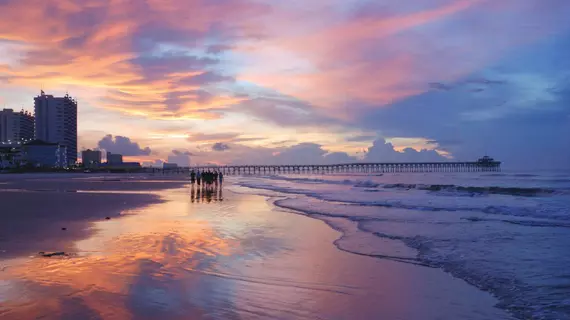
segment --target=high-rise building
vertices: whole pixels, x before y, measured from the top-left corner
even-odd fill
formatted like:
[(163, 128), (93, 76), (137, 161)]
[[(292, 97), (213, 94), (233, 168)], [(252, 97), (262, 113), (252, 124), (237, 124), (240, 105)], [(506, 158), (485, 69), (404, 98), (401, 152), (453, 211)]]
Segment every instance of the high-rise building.
[(67, 94), (63, 97), (55, 97), (52, 95), (46, 95), (42, 90), (40, 95), (34, 98), (35, 104), (35, 138), (50, 143), (57, 143), (66, 147), (68, 165), (72, 165), (76, 163), (77, 159), (77, 101)]
[(14, 112), (13, 109), (3, 109), (0, 113), (0, 142), (5, 142), (16, 143), (34, 140), (34, 116), (26, 111)]
[(92, 150), (88, 149), (83, 151), (82, 152), (82, 160), (83, 166), (87, 168), (96, 167), (100, 165), (101, 163), (101, 151), (97, 150)]

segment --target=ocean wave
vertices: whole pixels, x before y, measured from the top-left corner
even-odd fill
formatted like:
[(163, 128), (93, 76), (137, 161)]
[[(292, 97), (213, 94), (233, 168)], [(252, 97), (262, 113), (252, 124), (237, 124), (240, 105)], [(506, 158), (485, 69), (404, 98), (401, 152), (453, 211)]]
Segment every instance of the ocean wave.
[(264, 179), (285, 181), (302, 183), (311, 184), (327, 184), (346, 185), (350, 185), (355, 183), (359, 181), (347, 180), (349, 179), (341, 180), (332, 180), (328, 179), (310, 178), (294, 177), (278, 176), (263, 176)]
[[(515, 278), (509, 266), (521, 267), (515, 262), (503, 263), (506, 267), (496, 267), (496, 263), (500, 263), (499, 255), (481, 259), (478, 255), (487, 252), (484, 245), (490, 241), (505, 243), (505, 239), (513, 240), (510, 235), (498, 232), (480, 241), (481, 246), (473, 246), (478, 241), (467, 235), (463, 237), (457, 234), (448, 234), (449, 227), (460, 233), (462, 222), (446, 222), (443, 229), (434, 229), (438, 218), (434, 217), (425, 220), (409, 217), (403, 217), (401, 213), (384, 213), (378, 219), (368, 214), (360, 215), (346, 206), (302, 198), (289, 198), (275, 201), (276, 206), (294, 211), (323, 221), (343, 235), (333, 243), (338, 249), (355, 254), (434, 268), (440, 268), (456, 277), (464, 280), (480, 289), (496, 295), (500, 300), (498, 306), (510, 311), (519, 318), (528, 319), (567, 319), (559, 316), (566, 314), (558, 306), (546, 304), (538, 300), (537, 287), (536, 283), (529, 283), (519, 273)], [(496, 221), (525, 226), (542, 227), (562, 226), (557, 222), (530, 220), (500, 220), (474, 216), (464, 218), (469, 221)], [(556, 289), (560, 291), (567, 289), (567, 284), (556, 283), (547, 290)], [(397, 242), (402, 243), (414, 251), (399, 249)], [(556, 293), (553, 299), (560, 299), (562, 295)], [(473, 250), (479, 250), (476, 254), (470, 255)], [(535, 317), (543, 313), (545, 317)], [(503, 229), (495, 227), (494, 231)], [(518, 259), (526, 259), (524, 255)], [(345, 218), (348, 223), (342, 223)], [(376, 241), (371, 236), (378, 237)], [(441, 219), (447, 220), (443, 215)], [(365, 244), (361, 239), (366, 239)], [(533, 268), (529, 271), (536, 272)]]
[(550, 221), (528, 220), (520, 220), (498, 219), (493, 219), (478, 217), (465, 217), (461, 219), (472, 222), (496, 222), (512, 224), (523, 226), (532, 227), (540, 227), (563, 228), (570, 228), (570, 223), (565, 223), (558, 221)]
[(352, 180), (348, 179), (340, 180), (336, 180), (313, 178), (299, 178), (279, 176), (266, 176), (265, 179), (272, 180), (277, 180), (284, 181), (301, 183), (306, 184), (321, 184), (342, 185), (351, 186), (359, 188), (375, 188), (381, 185), (370, 180)]
[[(537, 207), (532, 203), (520, 202), (509, 204), (506, 202), (496, 202), (492, 203), (475, 199), (468, 198), (461, 201), (457, 198), (453, 201), (446, 201), (433, 198), (417, 197), (411, 197), (380, 199), (371, 199), (362, 192), (356, 192), (350, 193), (338, 191), (336, 192), (324, 192), (316, 190), (308, 190), (292, 187), (277, 186), (266, 184), (242, 182), (238, 185), (248, 188), (254, 189), (269, 190), (284, 194), (302, 195), (331, 203), (342, 204), (364, 207), (380, 207), (420, 211), (475, 212), (479, 212), (496, 215), (545, 218), (560, 220), (569, 220), (570, 218), (565, 210), (559, 206), (543, 206)], [(366, 195), (371, 195), (367, 191)], [(360, 193), (361, 197), (357, 197)]]
[(356, 182), (353, 186), (355, 187), (362, 188), (375, 188), (379, 186), (379, 184), (369, 180), (363, 180), (365, 181), (360, 181)]
[(413, 189), (437, 192), (441, 191), (477, 194), (494, 194), (520, 196), (536, 196), (552, 194), (556, 192), (554, 189), (540, 188), (504, 187), (481, 187), (469, 186), (447, 185), (443, 185), (435, 184), (431, 185), (417, 184), (386, 184), (382, 186), (385, 188), (404, 189), (408, 190)]

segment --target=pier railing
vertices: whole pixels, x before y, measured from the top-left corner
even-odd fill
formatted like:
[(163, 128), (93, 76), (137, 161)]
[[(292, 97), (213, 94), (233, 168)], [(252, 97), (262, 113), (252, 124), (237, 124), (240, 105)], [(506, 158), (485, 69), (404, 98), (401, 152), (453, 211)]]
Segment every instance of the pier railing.
[(207, 171), (208, 170), (221, 172), (227, 175), (236, 175), (297, 174), (322, 174), (345, 173), (382, 173), (429, 172), (495, 172), (500, 171), (501, 162), (495, 161), (479, 162), (436, 162), (414, 163), (355, 163), (323, 165), (238, 165), (216, 166), (212, 165), (198, 166), (187, 168), (153, 169), (159, 171), (184, 173), (193, 170)]

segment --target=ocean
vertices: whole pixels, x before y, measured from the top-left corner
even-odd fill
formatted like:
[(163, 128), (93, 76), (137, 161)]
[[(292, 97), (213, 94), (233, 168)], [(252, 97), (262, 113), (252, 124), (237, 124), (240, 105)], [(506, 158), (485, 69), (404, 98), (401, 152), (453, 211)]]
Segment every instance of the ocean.
[(570, 319), (570, 172), (519, 173), (515, 172), (480, 172), (476, 173), (431, 173), (308, 175), (268, 176), (260, 177), (248, 176), (240, 178), (234, 191), (269, 196), (275, 205), (285, 210), (306, 215), (323, 221), (343, 234), (334, 244), (338, 249), (356, 254), (434, 268), (440, 268), (482, 290), (492, 293), (500, 302), (498, 306), (521, 319)]

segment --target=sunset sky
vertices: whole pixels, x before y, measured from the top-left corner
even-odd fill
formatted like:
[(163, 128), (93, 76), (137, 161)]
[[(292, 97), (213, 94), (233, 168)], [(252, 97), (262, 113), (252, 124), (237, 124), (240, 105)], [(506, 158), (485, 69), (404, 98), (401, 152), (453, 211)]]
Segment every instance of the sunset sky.
[(98, 148), (123, 153), (136, 161), (169, 161), (200, 163), (338, 163), (354, 161), (389, 161), (474, 160), (486, 153), (504, 162), (506, 168), (570, 168), (570, 0), (407, 0), (401, 1), (317, 0), (0, 0), (0, 103), (7, 108), (33, 110), (33, 97), (43, 89), (47, 94), (62, 95), (67, 92), (79, 100), (79, 149)]

